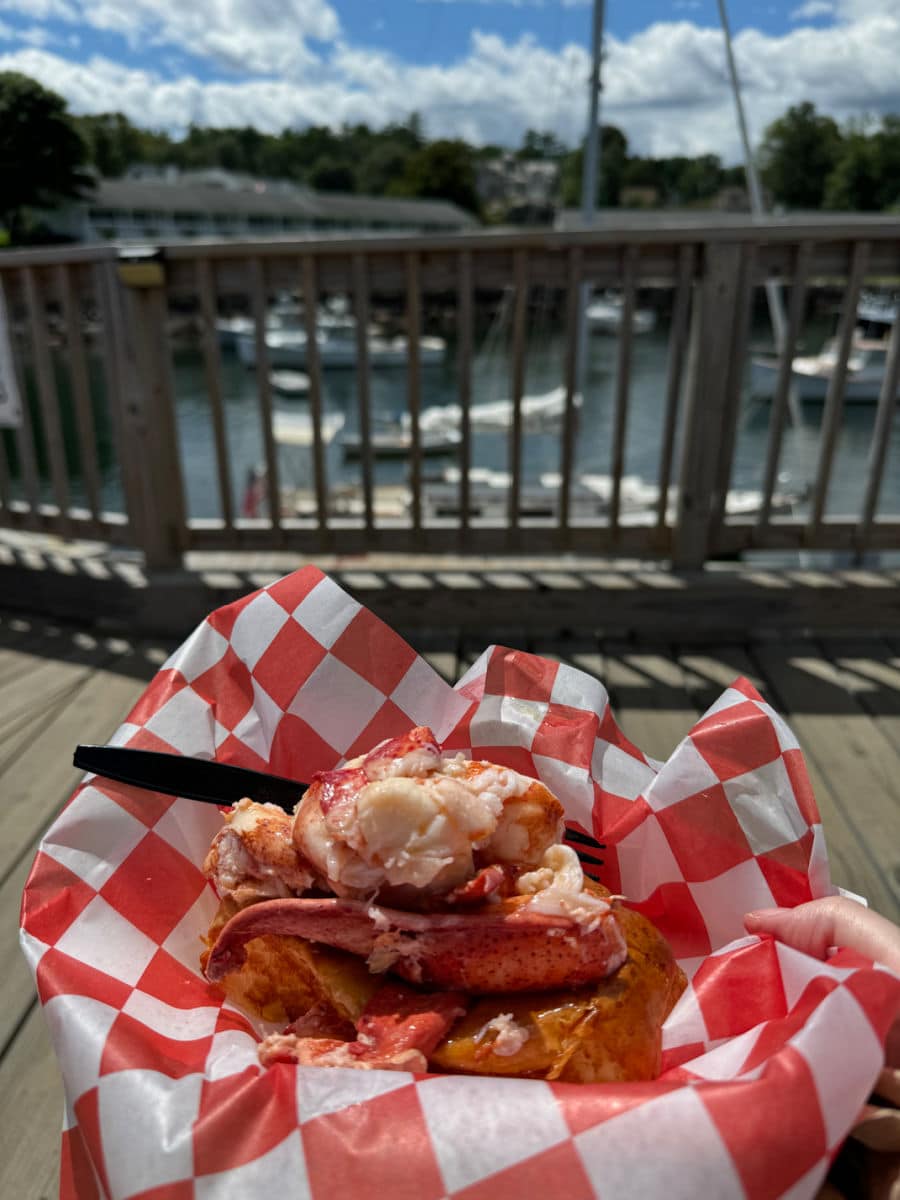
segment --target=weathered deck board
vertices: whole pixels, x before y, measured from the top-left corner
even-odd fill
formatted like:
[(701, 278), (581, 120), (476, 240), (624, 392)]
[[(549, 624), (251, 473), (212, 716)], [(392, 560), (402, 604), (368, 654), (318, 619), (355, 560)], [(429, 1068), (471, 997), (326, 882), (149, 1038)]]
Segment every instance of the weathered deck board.
[(844, 885), (865, 895), (874, 907), (895, 921), (900, 919), (900, 840), (897, 835), (900, 806), (900, 781), (896, 751), (885, 735), (842, 684), (839, 672), (810, 642), (787, 642), (756, 648), (756, 656), (772, 689), (769, 700), (786, 715), (813, 770), (815, 788), (827, 837), (848, 866), (853, 864), (853, 881)]
[(0, 888), (0, 963), (4, 964), (0, 976), (0, 1048), (5, 1047), (21, 1024), (34, 1000), (34, 989), (30, 973), (18, 946), (19, 907), (24, 886), (37, 849), (37, 842), (29, 846)]
[(49, 822), (73, 789), (80, 775), (71, 765), (72, 751), (79, 742), (102, 742), (114, 731), (142, 690), (142, 685), (132, 675), (116, 672), (117, 662), (103, 662), (85, 676), (65, 697), (65, 702), (56, 706), (37, 737), (11, 762), (1, 764), (0, 789), (4, 798), (0, 814), (0, 877), (12, 867), (23, 847), (32, 841)]
[(58, 1193), (60, 1131), (63, 1118), (63, 1090), (55, 1058), (48, 1037), (42, 1012), (36, 1001), (0, 1065), (0, 1094), (3, 1098), (0, 1125), (0, 1194), (13, 1200), (54, 1200)]

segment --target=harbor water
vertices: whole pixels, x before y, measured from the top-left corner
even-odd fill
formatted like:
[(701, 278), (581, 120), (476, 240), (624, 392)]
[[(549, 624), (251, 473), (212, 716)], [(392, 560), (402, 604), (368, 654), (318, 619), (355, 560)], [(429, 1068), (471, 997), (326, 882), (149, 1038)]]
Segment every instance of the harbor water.
[[(633, 340), (624, 472), (652, 485), (658, 481), (668, 369), (668, 330), (662, 326)], [(202, 358), (195, 351), (177, 351), (173, 363), (188, 510), (193, 517), (219, 517), (215, 454)], [(575, 442), (575, 477), (610, 473), (616, 382), (617, 338), (595, 334), (589, 339), (587, 375)], [(264, 454), (256, 375), (226, 351), (222, 357), (226, 426), (232, 464), (234, 500), (239, 512), (248, 472), (264, 463)], [(875, 402), (845, 406), (825, 513), (829, 516), (858, 514), (862, 501), (876, 407)], [(816, 474), (823, 404), (809, 401), (793, 407), (794, 420), (785, 425), (777, 491), (799, 497), (793, 511), (798, 517), (806, 513), (804, 498)], [(770, 401), (750, 395), (748, 368), (740, 409), (731, 488), (755, 490), (762, 485), (769, 433)], [(526, 366), (525, 394), (542, 394), (563, 384), (564, 338), (560, 330), (529, 338)], [(373, 430), (392, 427), (407, 410), (407, 379), (404, 367), (372, 370), (370, 387)], [(543, 476), (560, 470), (561, 433), (558, 429), (523, 434), (523, 486), (539, 486)], [(323, 411), (344, 415), (344, 432), (351, 434), (359, 429), (356, 371), (351, 368), (322, 371)], [(507, 356), (495, 351), (476, 354), (472, 371), (473, 404), (507, 399), (511, 393)], [(443, 363), (422, 368), (422, 408), (458, 403), (458, 375), (454, 345), (450, 343)], [(900, 410), (893, 422), (878, 511), (885, 514), (900, 513)], [(508, 432), (477, 432), (472, 438), (472, 466), (503, 473), (509, 466)], [(282, 485), (302, 489), (312, 487), (312, 452), (307, 446), (281, 445), (278, 452)], [(325, 448), (328, 486), (360, 484), (360, 461), (344, 457), (339, 435)], [(402, 459), (379, 459), (375, 465), (375, 483), (403, 483), (409, 467)], [(435, 478), (456, 461), (453, 455), (425, 459), (425, 478)], [(272, 398), (277, 411), (309, 412), (306, 398)], [(813, 324), (804, 331), (804, 344), (817, 347), (829, 330)], [(769, 334), (763, 317), (751, 333), (751, 345), (764, 348)]]
[[(189, 343), (172, 349), (172, 367), (187, 513), (191, 519), (221, 517), (212, 420), (200, 345)], [(667, 323), (662, 319), (654, 330), (634, 337), (625, 447), (625, 473), (653, 486), (659, 479), (669, 353)], [(584, 399), (576, 420), (575, 476), (609, 476), (611, 465), (618, 339), (595, 333), (589, 339)], [(221, 357), (224, 410), (235, 512), (242, 511), (249, 475), (262, 467), (265, 457), (256, 372), (243, 366), (233, 352), (223, 349)], [(862, 502), (876, 409), (875, 402), (845, 405), (827, 501), (826, 517), (858, 516)], [(776, 491), (797, 498), (791, 513), (801, 518), (808, 511), (805, 498), (817, 472), (823, 403), (808, 401), (793, 406), (793, 419), (785, 427)], [(359, 430), (356, 370), (344, 368), (322, 371), (323, 410), (344, 416), (343, 430), (326, 447), (327, 486), (346, 491), (361, 483), (361, 462), (345, 456), (340, 437)], [(731, 489), (752, 491), (761, 488), (769, 438), (770, 401), (750, 394), (748, 365), (739, 414)], [(525, 394), (538, 395), (563, 385), (565, 342), (563, 330), (532, 323), (527, 342)], [(123, 510), (122, 495), (100, 360), (91, 358), (90, 367), (103, 508), (113, 512)], [(472, 375), (472, 404), (507, 400), (510, 395), (510, 363), (502, 338), (475, 352)], [(392, 429), (407, 410), (407, 376), (405, 367), (372, 369), (370, 379), (372, 429)], [(558, 428), (523, 434), (523, 488), (539, 488), (543, 477), (560, 472), (562, 435)], [(459, 380), (455, 346), (450, 339), (443, 361), (421, 369), (422, 409), (458, 403)], [(73, 505), (86, 503), (78, 459), (76, 420), (61, 354), (57, 359), (57, 383)], [(877, 513), (896, 516), (900, 511), (900, 405), (892, 425)], [(312, 489), (312, 449), (307, 445), (278, 445), (279, 480), (285, 489)], [(509, 433), (502, 431), (473, 433), (471, 465), (498, 473), (509, 469)], [(24, 371), (35, 433), (41, 499), (53, 501), (33, 374)], [(378, 459), (375, 464), (375, 484), (402, 484), (409, 473), (404, 458)], [(800, 346), (806, 354), (818, 349), (832, 328), (822, 320), (805, 325)], [(757, 313), (749, 341), (753, 351), (772, 349), (765, 311)], [(456, 463), (455, 453), (423, 460), (424, 479), (435, 480)], [(4, 433), (13, 496), (23, 488), (12, 433)], [(273, 393), (275, 411), (309, 413), (306, 397), (284, 399)], [(677, 444), (671, 481), (677, 481)]]

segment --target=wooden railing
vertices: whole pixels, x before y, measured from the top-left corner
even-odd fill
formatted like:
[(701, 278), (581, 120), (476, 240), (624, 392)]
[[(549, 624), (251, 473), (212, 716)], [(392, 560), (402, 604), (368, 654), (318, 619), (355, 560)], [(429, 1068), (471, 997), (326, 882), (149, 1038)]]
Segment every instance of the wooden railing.
[[(815, 549), (863, 552), (900, 547), (900, 511), (883, 512), (879, 499), (888, 462), (900, 372), (900, 331), (894, 322), (873, 425), (861, 505), (853, 512), (828, 512), (857, 307), (865, 283), (900, 278), (900, 220), (798, 224), (791, 221), (563, 234), (538, 232), (291, 242), (172, 243), (142, 253), (106, 246), (5, 252), (0, 258), (0, 276), (24, 411), (21, 427), (0, 435), (0, 525), (120, 542), (141, 549), (150, 568), (173, 567), (187, 549), (283, 547), (299, 551), (611, 552), (668, 558), (681, 567), (757, 549)], [(839, 290), (838, 352), (815, 436), (815, 466), (804, 505), (791, 513), (776, 511), (779, 466), (791, 401), (791, 370), (811, 295), (825, 287)], [(583, 283), (621, 291), (623, 316), (604, 446), (610, 489), (601, 502), (586, 503), (576, 470), (577, 452), (591, 434), (578, 403), (579, 311)], [(728, 508), (750, 342), (751, 314), (765, 282), (787, 284), (787, 328), (768, 414), (758, 507), (740, 516)], [(266, 324), (269, 302), (279, 291), (298, 294), (304, 306), (311, 424), (310, 477), (302, 495), (286, 491), (274, 426)], [(316, 333), (316, 309), (323, 294), (347, 296), (356, 322), (355, 418), (361, 444), (356, 511), (339, 504), (322, 425), (327, 399)], [(506, 295), (510, 418), (507, 439), (508, 484), (501, 504), (489, 512), (476, 503), (471, 472), (476, 437), (470, 416), (476, 392), (477, 319), (485, 306)], [(639, 514), (624, 511), (623, 491), (634, 365), (642, 347), (631, 331), (631, 314), (647, 288), (662, 297), (668, 332), (666, 371), (660, 378), (656, 499)], [(526, 498), (524, 402), (533, 299), (560, 316), (558, 379), (565, 395), (557, 428), (558, 484), (544, 489), (547, 505), (537, 513)], [(373, 309), (389, 307), (409, 347), (405, 374), (393, 377), (408, 416), (409, 447), (403, 511), (385, 512), (380, 499), (367, 328)], [(256, 396), (263, 463), (261, 516), (241, 512), (243, 487), (230, 438), (217, 315), (238, 306), (252, 316), (256, 342)], [(456, 504), (430, 506), (421, 418), (430, 398), (420, 358), (427, 300), (450, 332), (460, 416)], [(219, 516), (188, 514), (185, 484), (193, 465), (180, 428), (171, 331), (174, 317), (191, 330), (202, 365)]]

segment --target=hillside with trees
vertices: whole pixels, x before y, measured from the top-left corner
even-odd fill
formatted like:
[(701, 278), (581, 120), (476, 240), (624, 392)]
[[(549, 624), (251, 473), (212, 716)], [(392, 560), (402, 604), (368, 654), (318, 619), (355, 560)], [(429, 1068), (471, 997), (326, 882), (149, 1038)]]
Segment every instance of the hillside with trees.
[[(459, 139), (427, 139), (419, 115), (376, 129), (365, 124), (345, 125), (336, 130), (323, 125), (266, 134), (252, 127), (210, 128), (191, 125), (182, 136), (141, 128), (119, 112), (76, 116), (68, 113), (64, 99), (23, 75), (0, 71), (0, 223), (11, 240), (41, 240), (28, 212), (49, 208), (85, 193), (93, 176), (120, 177), (136, 165), (190, 169), (219, 168), (260, 177), (286, 179), (322, 191), (449, 200), (489, 221), (508, 219), (502, 204), (486, 206), (479, 194), (479, 167), (502, 158), (517, 164), (550, 163), (556, 169), (556, 204), (571, 207), (580, 204), (583, 148), (566, 146), (552, 132), (528, 129), (518, 147), (476, 146)], [(842, 126), (807, 102), (790, 108), (765, 130), (757, 153), (761, 174), (772, 203), (785, 210), (900, 211), (900, 115), (886, 115), (880, 122)], [(599, 206), (711, 207), (725, 187), (744, 188), (743, 168), (725, 165), (717, 155), (653, 157), (632, 153), (624, 130), (604, 124), (596, 194)]]

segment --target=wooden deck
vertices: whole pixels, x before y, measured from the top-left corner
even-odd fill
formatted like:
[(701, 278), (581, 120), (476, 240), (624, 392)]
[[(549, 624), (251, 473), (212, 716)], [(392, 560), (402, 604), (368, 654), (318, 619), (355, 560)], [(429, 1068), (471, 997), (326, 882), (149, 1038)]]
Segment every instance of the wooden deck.
[[(628, 736), (650, 755), (666, 757), (698, 716), (737, 674), (748, 675), (790, 722), (806, 754), (824, 822), (835, 882), (867, 897), (875, 909), (900, 920), (900, 638), (754, 640), (727, 644), (617, 642), (590, 635), (541, 639), (514, 627), (487, 629), (477, 642), (449, 627), (440, 633), (417, 630), (409, 639), (446, 678), (453, 680), (492, 640), (560, 658), (598, 676), (608, 685), (617, 717)], [(0, 959), (0, 1195), (28, 1200), (57, 1195), (57, 1144), (63, 1106), (59, 1079), (29, 975), (17, 944), (19, 898), (41, 834), (77, 782), (70, 755), (76, 742), (101, 742), (114, 730), (171, 646), (99, 636), (83, 629), (0, 613)]]

